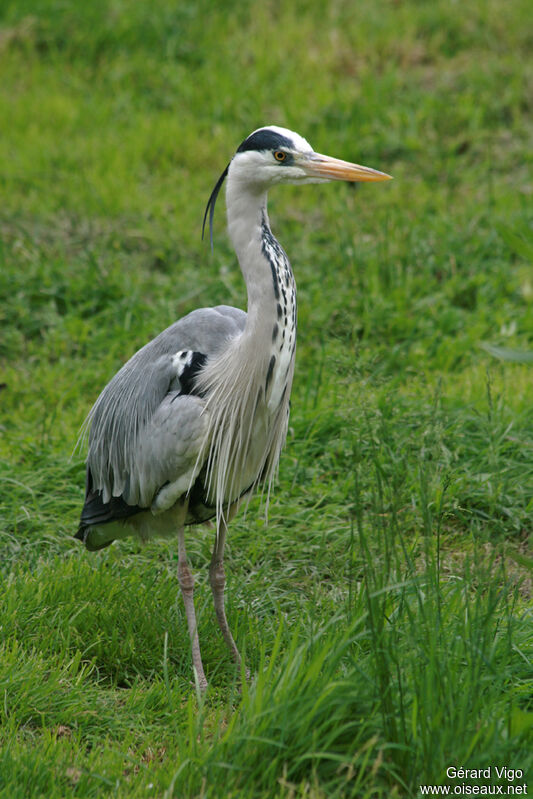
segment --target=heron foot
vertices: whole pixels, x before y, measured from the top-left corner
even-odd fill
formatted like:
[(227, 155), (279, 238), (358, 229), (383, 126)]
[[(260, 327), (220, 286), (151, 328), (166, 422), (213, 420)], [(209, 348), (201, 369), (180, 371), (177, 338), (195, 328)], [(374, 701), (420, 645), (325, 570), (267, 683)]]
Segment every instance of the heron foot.
[(213, 559), (210, 564), (209, 575), (213, 598), (216, 616), (219, 628), (237, 666), (241, 668), (242, 659), (235, 642), (228, 623), (225, 611), (224, 593), (225, 583), (225, 575), (223, 563), (222, 559)]
[(194, 685), (194, 687), (198, 689), (202, 694), (206, 692), (209, 686), (202, 667), (201, 676), (198, 672), (197, 668), (193, 664), (193, 670), (195, 678), (195, 682), (190, 684)]

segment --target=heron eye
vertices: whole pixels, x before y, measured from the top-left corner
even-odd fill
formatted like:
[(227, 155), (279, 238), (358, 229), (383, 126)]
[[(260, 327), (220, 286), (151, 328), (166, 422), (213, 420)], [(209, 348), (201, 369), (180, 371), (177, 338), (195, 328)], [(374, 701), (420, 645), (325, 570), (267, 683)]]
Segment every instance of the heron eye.
[(281, 151), (275, 151), (274, 153), (274, 157), (278, 162), (282, 162), (286, 160), (287, 155), (285, 152)]

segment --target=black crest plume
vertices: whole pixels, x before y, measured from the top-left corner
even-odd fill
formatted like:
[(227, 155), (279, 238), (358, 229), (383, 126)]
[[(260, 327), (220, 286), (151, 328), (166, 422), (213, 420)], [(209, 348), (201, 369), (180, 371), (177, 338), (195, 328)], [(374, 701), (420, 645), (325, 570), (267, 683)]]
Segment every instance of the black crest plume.
[(205, 227), (208, 214), (209, 214), (209, 225), (211, 250), (213, 250), (213, 220), (215, 207), (217, 198), (223, 183), (228, 173), (229, 163), (223, 172), (220, 176), (209, 198), (206, 208), (203, 221), (202, 230), (202, 240), (204, 237)]

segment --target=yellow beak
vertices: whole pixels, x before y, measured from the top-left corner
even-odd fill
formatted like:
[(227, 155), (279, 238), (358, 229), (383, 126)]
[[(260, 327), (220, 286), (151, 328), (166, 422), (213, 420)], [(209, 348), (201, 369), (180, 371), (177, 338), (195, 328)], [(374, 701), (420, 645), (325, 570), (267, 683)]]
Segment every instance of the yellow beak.
[(368, 167), (349, 162), (317, 153), (304, 158), (299, 162), (299, 166), (310, 176), (330, 180), (342, 180), (352, 182), (372, 182), (383, 181), (392, 179), (392, 176)]

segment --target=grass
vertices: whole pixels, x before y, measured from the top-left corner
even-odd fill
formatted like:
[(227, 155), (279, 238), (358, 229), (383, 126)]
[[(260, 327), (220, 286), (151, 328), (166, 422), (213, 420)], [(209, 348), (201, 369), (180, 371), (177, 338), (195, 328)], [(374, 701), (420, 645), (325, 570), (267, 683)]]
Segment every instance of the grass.
[[(0, 10), (1, 117), (0, 296), (0, 796), (17, 797), (415, 797), (423, 784), (460, 784), (446, 776), (447, 767), (484, 768), (505, 766), (532, 775), (531, 554), (528, 543), (533, 517), (531, 190), (531, 87), (529, 6), (524, 0), (455, 2), (268, 3), (97, 2), (78, 4), (65, 0), (6, 0)], [(188, 547), (198, 582), (197, 607), (204, 660), (211, 688), (203, 698), (191, 686), (189, 642), (177, 586), (175, 542), (122, 543), (90, 556), (72, 538), (83, 497), (83, 455), (73, 452), (80, 425), (102, 386), (136, 349), (179, 316), (203, 304), (246, 304), (244, 287), (218, 213), (213, 256), (199, 235), (204, 202), (233, 150), (252, 129), (269, 121), (299, 130), (318, 149), (392, 173), (396, 180), (385, 186), (288, 188), (271, 193), (272, 224), (291, 257), (299, 288), (299, 348), (289, 436), (266, 526), (259, 497), (232, 524), (228, 547), (228, 616), (253, 678), (242, 690), (214, 624), (206, 572), (214, 532), (208, 528), (191, 531)]]

